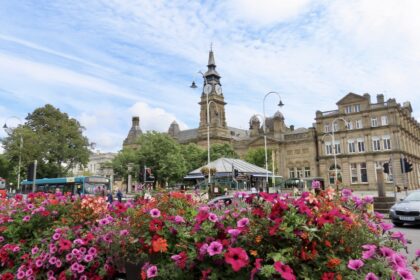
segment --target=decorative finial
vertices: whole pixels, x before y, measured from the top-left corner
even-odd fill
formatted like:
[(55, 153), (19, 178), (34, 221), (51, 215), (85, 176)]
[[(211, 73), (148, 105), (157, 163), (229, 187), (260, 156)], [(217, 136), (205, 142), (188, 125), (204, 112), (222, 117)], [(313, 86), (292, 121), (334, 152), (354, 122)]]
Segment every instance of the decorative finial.
[(213, 43), (211, 41), (210, 46), (210, 51), (212, 51), (212, 47)]

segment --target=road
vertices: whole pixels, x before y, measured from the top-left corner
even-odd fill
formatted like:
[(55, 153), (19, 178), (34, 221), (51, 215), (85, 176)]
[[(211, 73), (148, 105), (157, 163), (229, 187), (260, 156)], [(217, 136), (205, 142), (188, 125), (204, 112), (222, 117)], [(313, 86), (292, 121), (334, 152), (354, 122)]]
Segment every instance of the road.
[[(397, 231), (404, 233), (407, 240), (411, 241), (411, 244), (408, 244), (408, 260), (412, 260), (414, 258), (415, 254), (415, 250), (420, 249), (420, 225), (413, 226), (409, 225), (402, 227), (395, 227), (395, 228), (390, 231), (392, 231), (396, 232)], [(415, 279), (420, 279), (420, 272), (415, 272)], [(418, 263), (420, 264), (420, 259)]]

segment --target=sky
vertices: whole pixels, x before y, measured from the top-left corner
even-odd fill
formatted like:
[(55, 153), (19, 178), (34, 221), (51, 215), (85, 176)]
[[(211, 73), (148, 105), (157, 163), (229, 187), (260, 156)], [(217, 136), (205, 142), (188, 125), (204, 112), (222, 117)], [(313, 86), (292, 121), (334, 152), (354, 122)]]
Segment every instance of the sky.
[[(336, 109), (336, 102), (350, 92), (362, 95), (369, 92), (374, 103), (378, 94), (384, 94), (385, 100), (395, 97), (398, 103), (411, 102), (414, 118), (420, 120), (420, 16), (420, 0), (354, 0), (350, 1), (264, 0), (185, 1), (181, 0), (88, 0), (84, 1), (50, 0), (0, 0), (0, 123), (11, 127), (23, 122), (29, 113), (46, 104), (51, 104), (79, 121), (85, 129), (84, 133), (100, 152), (116, 152), (122, 149), (122, 143), (130, 129), (132, 116), (139, 116), (141, 130), (166, 132), (171, 122), (176, 120), (182, 129), (198, 128), (201, 88), (193, 90), (189, 87), (193, 79), (200, 87), (204, 81), (198, 71), (205, 71), (211, 44), (224, 93), (228, 126), (247, 129), (252, 114), (263, 114), (264, 96), (271, 91), (278, 92), (285, 106), (281, 108), (286, 124), (297, 127), (312, 127), (316, 110), (327, 111)], [(278, 97), (270, 93), (265, 100), (265, 114), (271, 117), (277, 110)], [(0, 138), (7, 134), (1, 129)]]

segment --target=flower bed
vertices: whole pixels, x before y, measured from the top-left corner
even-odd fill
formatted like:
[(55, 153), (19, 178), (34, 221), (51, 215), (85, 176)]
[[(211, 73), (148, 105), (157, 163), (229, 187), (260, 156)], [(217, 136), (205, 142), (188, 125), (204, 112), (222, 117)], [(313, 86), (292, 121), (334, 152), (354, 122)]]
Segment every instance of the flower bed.
[(68, 195), (39, 193), (29, 195), (26, 201), (20, 196), (0, 202), (0, 279), (110, 279), (119, 272), (124, 272), (126, 263), (133, 263), (142, 266), (137, 279), (155, 278), (160, 279), (389, 279), (414, 279), (408, 266), (413, 265), (400, 252), (407, 243), (402, 233), (392, 230), (392, 225), (383, 222), (380, 213), (367, 213), (366, 206), (371, 200), (357, 198), (345, 189), (340, 195), (329, 189), (315, 194), (307, 192), (297, 199), (273, 194), (262, 194), (235, 200), (230, 205), (200, 206), (191, 196), (177, 192), (156, 194), (152, 199), (138, 198), (129, 202), (109, 205), (100, 197), (86, 197), (80, 198)]

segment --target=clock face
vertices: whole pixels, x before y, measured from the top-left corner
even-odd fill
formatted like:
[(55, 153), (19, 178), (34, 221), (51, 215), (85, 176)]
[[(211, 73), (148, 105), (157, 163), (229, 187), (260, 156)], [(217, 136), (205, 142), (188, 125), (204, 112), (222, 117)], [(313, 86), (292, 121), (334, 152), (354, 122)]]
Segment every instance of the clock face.
[(215, 88), (216, 93), (220, 95), (221, 93), (222, 95), (222, 89), (220, 85), (216, 85)]
[(212, 86), (210, 84), (206, 84), (208, 85), (205, 85), (204, 90), (203, 90), (205, 94), (209, 94), (212, 90)]

